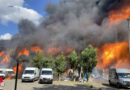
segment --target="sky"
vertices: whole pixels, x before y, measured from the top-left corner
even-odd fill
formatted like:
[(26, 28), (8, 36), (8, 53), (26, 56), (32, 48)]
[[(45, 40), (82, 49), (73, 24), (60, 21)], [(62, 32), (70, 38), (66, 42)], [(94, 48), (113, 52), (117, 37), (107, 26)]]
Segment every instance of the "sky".
[(40, 23), (40, 22), (43, 18), (45, 14), (44, 9), (45, 8), (47, 3), (51, 1), (52, 2), (56, 2), (56, 3), (60, 0), (0, 0), (0, 40), (6, 40), (10, 39), (12, 35), (14, 35), (18, 33), (18, 29), (17, 25), (19, 21), (23, 18), (26, 18), (32, 21), (37, 24)]

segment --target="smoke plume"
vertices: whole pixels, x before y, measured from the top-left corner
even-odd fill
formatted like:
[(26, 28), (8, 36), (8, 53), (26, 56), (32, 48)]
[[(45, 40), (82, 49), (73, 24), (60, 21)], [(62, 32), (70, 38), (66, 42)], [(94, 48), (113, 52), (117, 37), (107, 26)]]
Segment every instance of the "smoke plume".
[[(109, 43), (120, 42), (128, 40), (128, 34), (127, 21), (123, 20), (117, 24), (113, 23), (114, 24), (110, 24), (109, 18), (108, 16), (110, 11), (119, 9), (123, 2), (130, 2), (127, 0), (60, 0), (60, 2), (58, 3), (51, 3), (53, 2), (48, 3), (45, 9), (46, 15), (44, 20), (41, 24), (37, 25), (36, 25), (32, 22), (26, 19), (21, 20), (18, 25), (19, 33), (13, 36), (11, 40), (5, 41), (0, 41), (0, 44), (1, 48), (4, 48), (8, 50), (11, 58), (14, 58), (17, 52), (16, 52), (18, 48), (23, 47), (29, 48), (36, 45), (40, 46), (43, 50), (47, 50), (48, 48), (59, 47), (63, 50), (67, 47), (69, 46), (78, 51), (80, 51), (87, 47), (87, 45), (91, 44), (96, 47), (100, 47), (106, 43)], [(10, 60), (13, 62), (14, 59)], [(129, 3), (126, 5), (130, 5)]]

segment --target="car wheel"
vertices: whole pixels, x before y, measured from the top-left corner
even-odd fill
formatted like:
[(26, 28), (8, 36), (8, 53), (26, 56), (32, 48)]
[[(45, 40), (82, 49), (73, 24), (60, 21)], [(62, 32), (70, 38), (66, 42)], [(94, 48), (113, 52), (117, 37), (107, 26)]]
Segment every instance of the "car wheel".
[(34, 79), (31, 81), (34, 82), (36, 80)]
[(109, 81), (109, 85), (112, 86), (112, 84), (110, 80)]
[(53, 81), (51, 81), (50, 84), (53, 84)]
[(118, 83), (117, 82), (117, 87), (118, 89), (121, 88), (120, 84)]
[(24, 80), (20, 81), (23, 82), (24, 82)]
[(42, 84), (42, 82), (40, 81), (37, 83)]

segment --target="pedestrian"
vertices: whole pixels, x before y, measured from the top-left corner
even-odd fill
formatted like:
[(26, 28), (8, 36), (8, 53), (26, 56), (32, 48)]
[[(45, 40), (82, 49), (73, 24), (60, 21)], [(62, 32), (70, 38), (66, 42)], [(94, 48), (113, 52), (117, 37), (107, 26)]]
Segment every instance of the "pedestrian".
[(4, 82), (3, 81), (2, 77), (0, 77), (0, 83)]
[(87, 81), (87, 74), (84, 74), (84, 81)]
[(3, 81), (2, 77), (0, 77), (0, 90), (2, 90), (5, 85)]

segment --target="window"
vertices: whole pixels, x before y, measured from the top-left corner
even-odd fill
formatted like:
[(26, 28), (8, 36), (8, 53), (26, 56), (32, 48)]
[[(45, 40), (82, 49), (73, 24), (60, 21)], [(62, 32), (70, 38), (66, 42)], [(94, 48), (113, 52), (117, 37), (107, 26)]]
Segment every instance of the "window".
[(34, 74), (34, 70), (26, 70), (25, 69), (24, 74)]
[(42, 75), (52, 75), (52, 71), (42, 71)]
[(130, 73), (118, 73), (119, 78), (130, 78)]
[(4, 71), (0, 71), (0, 74), (4, 73), (2, 72)]

